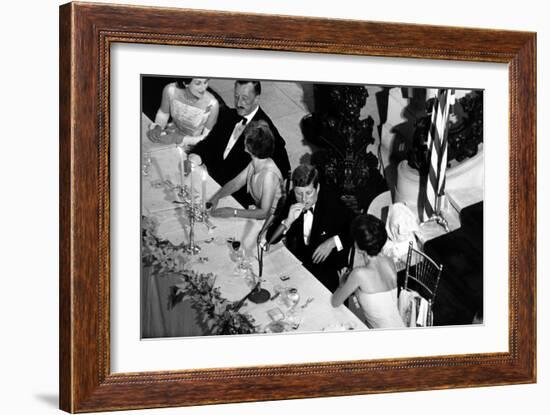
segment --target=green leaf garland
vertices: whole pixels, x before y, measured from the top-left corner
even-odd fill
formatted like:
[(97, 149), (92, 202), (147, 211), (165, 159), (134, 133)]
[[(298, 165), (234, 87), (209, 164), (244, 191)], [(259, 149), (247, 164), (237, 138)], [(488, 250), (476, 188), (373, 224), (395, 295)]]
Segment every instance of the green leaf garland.
[(170, 241), (159, 238), (156, 234), (158, 230), (158, 221), (152, 217), (142, 216), (142, 261), (144, 266), (151, 266), (153, 274), (159, 277), (169, 274), (176, 274), (182, 279), (181, 283), (171, 287), (168, 304), (171, 310), (179, 303), (186, 299), (190, 299), (195, 310), (199, 312), (212, 335), (250, 334), (258, 332), (251, 314), (238, 312), (242, 302), (231, 302), (221, 296), (219, 288), (215, 287), (216, 276), (211, 273), (205, 274), (196, 272), (185, 268), (189, 260), (188, 255), (184, 252), (183, 245), (174, 245)]

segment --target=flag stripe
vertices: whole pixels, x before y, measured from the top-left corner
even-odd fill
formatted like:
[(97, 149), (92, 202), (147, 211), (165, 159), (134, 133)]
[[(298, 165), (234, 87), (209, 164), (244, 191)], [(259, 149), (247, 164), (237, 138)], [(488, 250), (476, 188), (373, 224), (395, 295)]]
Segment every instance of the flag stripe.
[(454, 104), (454, 89), (449, 90), (445, 89), (439, 89), (437, 95), (436, 101), (433, 107), (431, 118), (431, 125), (428, 134), (429, 167), (426, 189), (426, 196), (424, 201), (423, 220), (427, 219), (436, 213), (437, 199), (444, 194), (446, 179), (447, 156), (448, 146), (447, 140), (448, 136), (448, 128), (447, 128), (450, 111), (450, 107)]

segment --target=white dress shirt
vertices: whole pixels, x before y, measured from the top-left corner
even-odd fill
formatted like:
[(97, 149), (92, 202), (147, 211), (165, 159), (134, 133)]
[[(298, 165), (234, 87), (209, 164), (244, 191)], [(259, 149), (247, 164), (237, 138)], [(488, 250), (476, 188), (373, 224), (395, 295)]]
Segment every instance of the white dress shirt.
[[(311, 210), (307, 210), (304, 214), (303, 221), (303, 232), (304, 242), (307, 247), (309, 244), (310, 238), (313, 219), (313, 214)], [(310, 209), (314, 209), (314, 205), (313, 207)]]
[[(311, 208), (304, 212), (303, 225), (303, 230), (304, 242), (306, 246), (309, 246), (310, 239), (313, 220), (313, 212), (315, 208), (314, 204)], [(333, 238), (338, 252), (344, 248), (337, 234)]]
[[(304, 212), (304, 244), (309, 247), (309, 240), (311, 236), (311, 228), (313, 224), (313, 213), (315, 210), (315, 204), (312, 207)], [(333, 238), (336, 245), (336, 250), (341, 251), (344, 247), (338, 235), (334, 235)]]
[(259, 106), (249, 114), (245, 116), (246, 122), (243, 120), (236, 124), (230, 137), (227, 144), (223, 154), (223, 159), (226, 159), (233, 147), (245, 128), (256, 114), (259, 108)]

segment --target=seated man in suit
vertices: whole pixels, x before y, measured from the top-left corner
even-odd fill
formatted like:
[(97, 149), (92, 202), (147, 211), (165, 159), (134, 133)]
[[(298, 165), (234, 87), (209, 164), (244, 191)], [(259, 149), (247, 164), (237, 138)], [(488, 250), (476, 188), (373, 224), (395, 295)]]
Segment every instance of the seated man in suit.
[(303, 164), (297, 167), (292, 174), (293, 190), (284, 203), (278, 208), (273, 221), (267, 230), (265, 239), (271, 243), (276, 243), (284, 236), (285, 245), (322, 284), (333, 293), (339, 285), (338, 271), (346, 265), (348, 252), (351, 245), (350, 224), (353, 215), (340, 200), (338, 196), (320, 185), (318, 171), (315, 167)]
[[(287, 152), (285, 147), (286, 143), (271, 120), (260, 107), (261, 85), (259, 81), (245, 80), (236, 80), (234, 87), (234, 100), (235, 108), (221, 112), (217, 123), (206, 139), (197, 144), (192, 152), (199, 155), (206, 166), (211, 177), (222, 186), (235, 177), (250, 163), (251, 158), (245, 149), (243, 132), (251, 121), (263, 120), (267, 123), (273, 134), (275, 142), (272, 158), (282, 174), (284, 179), (288, 178), (290, 170), (290, 165)], [(254, 203), (244, 188), (241, 190), (233, 195), (245, 208)]]

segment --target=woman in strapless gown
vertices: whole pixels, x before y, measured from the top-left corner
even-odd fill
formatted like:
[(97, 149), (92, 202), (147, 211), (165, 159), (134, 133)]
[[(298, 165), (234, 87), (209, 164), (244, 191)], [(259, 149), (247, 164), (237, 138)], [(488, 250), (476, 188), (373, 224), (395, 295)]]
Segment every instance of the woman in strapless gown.
[[(212, 204), (211, 216), (224, 217), (234, 216), (258, 219), (264, 219), (273, 212), (282, 194), (283, 188), (283, 177), (278, 167), (271, 158), (274, 148), (274, 138), (270, 128), (264, 120), (250, 122), (244, 131), (245, 148), (250, 155), (252, 160), (242, 172), (223, 186), (210, 200)], [(248, 209), (235, 209), (227, 207), (217, 208), (219, 200), (234, 193), (245, 186), (255, 202), (255, 206)]]
[(374, 216), (369, 214), (357, 216), (352, 223), (351, 228), (352, 235), (355, 242), (355, 255), (353, 261), (353, 268), (347, 277), (342, 279), (340, 286), (333, 295), (331, 301), (333, 306), (337, 307), (350, 297), (349, 308), (356, 312), (369, 328), (389, 328), (406, 327), (399, 313), (397, 301), (397, 273), (393, 261), (380, 252), (387, 239), (387, 234), (383, 222)]
[(148, 136), (151, 141), (166, 144), (181, 144), (188, 150), (208, 135), (217, 121), (219, 110), (219, 104), (216, 98), (207, 90), (209, 80), (205, 78), (188, 78), (166, 85), (163, 91), (161, 105), (156, 115), (155, 120), (149, 127)]

